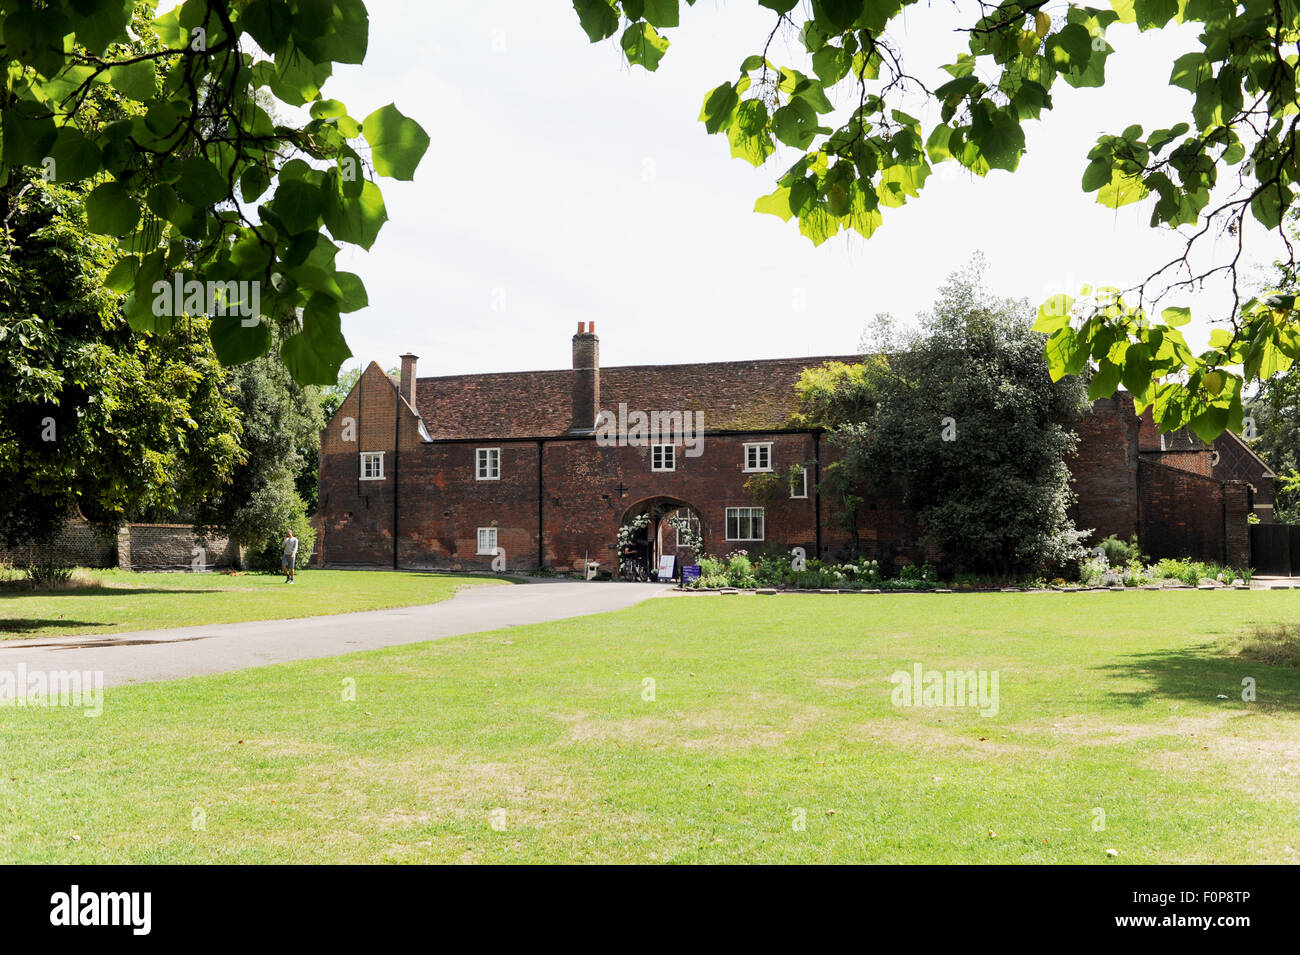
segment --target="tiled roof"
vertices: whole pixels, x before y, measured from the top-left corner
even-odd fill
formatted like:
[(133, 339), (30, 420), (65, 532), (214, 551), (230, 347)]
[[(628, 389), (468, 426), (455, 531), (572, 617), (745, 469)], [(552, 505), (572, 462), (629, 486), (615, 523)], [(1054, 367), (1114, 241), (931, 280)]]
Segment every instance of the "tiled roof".
[[(600, 409), (616, 410), (622, 401), (633, 411), (703, 411), (705, 428), (712, 430), (763, 430), (787, 427), (794, 408), (793, 387), (803, 369), (830, 361), (859, 362), (859, 355), (745, 361), (611, 367), (601, 368)], [(418, 378), (416, 393), (419, 411), (433, 439), (557, 436), (567, 432), (571, 423), (571, 369)]]

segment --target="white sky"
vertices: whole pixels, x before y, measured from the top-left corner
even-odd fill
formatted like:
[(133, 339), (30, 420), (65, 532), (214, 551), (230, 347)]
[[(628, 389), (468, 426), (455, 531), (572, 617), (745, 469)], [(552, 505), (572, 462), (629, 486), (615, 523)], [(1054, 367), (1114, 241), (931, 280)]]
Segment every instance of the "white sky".
[[(844, 234), (815, 249), (792, 224), (751, 210), (795, 157), (785, 149), (760, 170), (730, 156), (724, 136), (708, 136), (697, 118), (705, 93), (735, 75), (743, 56), (761, 49), (774, 17), (751, 0), (704, 0), (687, 9), (657, 74), (626, 66), (616, 40), (590, 45), (568, 0), (369, 0), (372, 39), (365, 66), (339, 68), (324, 89), (359, 118), (390, 100), (422, 124), (433, 140), (413, 184), (381, 180), (391, 218), (370, 253), (348, 249), (338, 264), (363, 276), (371, 307), (345, 317), (345, 333), (357, 358), (390, 367), (403, 350), (419, 354), (421, 375), (568, 367), (570, 338), (579, 321), (597, 321), (604, 365), (853, 353), (866, 318), (883, 309), (907, 321), (931, 303), (937, 286), (978, 248), (987, 253), (993, 290), (1034, 300), (1087, 283), (1128, 286), (1179, 252), (1181, 239), (1149, 228), (1150, 201), (1115, 211), (1098, 206), (1078, 185), (1095, 136), (1141, 122), (1147, 130), (1184, 120), (1191, 95), (1166, 85), (1171, 61), (1194, 43), (1194, 31), (1139, 33), (1132, 27), (1112, 26), (1108, 84), (1103, 90), (1074, 90), (1058, 80), (1053, 109), (1028, 127), (1028, 151), (1015, 175), (997, 170), (981, 181), (950, 162), (939, 166), (918, 201), (884, 211), (885, 223), (870, 241)], [(910, 69), (934, 88), (947, 78), (937, 67), (967, 48), (949, 6), (914, 8), (899, 40)], [(1226, 297), (1208, 292), (1163, 302), (1195, 306), (1194, 343), (1204, 335), (1202, 317), (1225, 307)], [(777, 64), (802, 66), (804, 54), (791, 37), (777, 40), (769, 56)], [(1259, 240), (1252, 262), (1270, 262), (1277, 250)]]

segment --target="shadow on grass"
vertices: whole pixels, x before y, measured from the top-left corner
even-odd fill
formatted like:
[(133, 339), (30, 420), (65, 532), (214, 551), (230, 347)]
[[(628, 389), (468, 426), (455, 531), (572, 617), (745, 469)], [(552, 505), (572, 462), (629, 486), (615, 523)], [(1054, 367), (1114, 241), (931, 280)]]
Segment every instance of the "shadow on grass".
[[(1119, 662), (1100, 668), (1116, 676), (1141, 679), (1150, 684), (1144, 689), (1111, 691), (1110, 696), (1118, 702), (1138, 707), (1158, 698), (1169, 698), (1208, 703), (1242, 703), (1243, 679), (1252, 678), (1255, 682), (1256, 701), (1250, 706), (1300, 712), (1300, 670), (1290, 667), (1266, 664), (1218, 647), (1205, 647), (1128, 655)], [(1218, 700), (1219, 695), (1227, 696), (1228, 700)]]
[(28, 587), (9, 589), (0, 589), (0, 600), (27, 597), (50, 598), (88, 596), (123, 596), (169, 594), (188, 594), (219, 593), (232, 588), (193, 589), (185, 588), (145, 588), (98, 586), (89, 587), (40, 590), (34, 590)]
[(64, 618), (1, 618), (0, 623), (0, 639), (16, 639), (33, 635), (39, 635), (43, 629), (68, 627), (101, 628), (114, 625), (100, 621), (91, 621), (71, 620)]

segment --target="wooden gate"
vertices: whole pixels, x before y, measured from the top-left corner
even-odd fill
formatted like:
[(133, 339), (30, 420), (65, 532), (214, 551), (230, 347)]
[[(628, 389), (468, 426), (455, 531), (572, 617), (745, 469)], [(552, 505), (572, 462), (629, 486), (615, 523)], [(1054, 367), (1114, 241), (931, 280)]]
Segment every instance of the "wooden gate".
[(1257, 574), (1267, 575), (1293, 576), (1293, 571), (1300, 572), (1300, 525), (1270, 524), (1255, 524), (1250, 527), (1251, 549), (1251, 563)]

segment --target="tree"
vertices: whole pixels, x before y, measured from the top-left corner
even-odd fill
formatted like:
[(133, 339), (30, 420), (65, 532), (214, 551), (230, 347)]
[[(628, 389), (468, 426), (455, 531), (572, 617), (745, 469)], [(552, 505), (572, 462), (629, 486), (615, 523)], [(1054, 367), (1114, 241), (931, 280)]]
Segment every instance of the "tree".
[[(86, 183), (89, 231), (116, 238), (126, 253), (105, 279), (110, 288), (129, 293), (125, 313), (134, 331), (164, 335), (182, 315), (205, 315), (215, 354), (227, 365), (250, 361), (271, 349), (274, 324), (281, 332), (278, 355), (298, 383), (332, 384), (349, 351), (341, 333), (341, 316), (368, 303), (361, 278), (336, 268), (337, 242), (371, 248), (388, 213), (374, 175), (409, 181), (430, 141), (419, 125), (389, 104), (359, 120), (321, 91), (336, 63), (361, 64), (368, 45), (369, 18), (363, 0), (189, 0), (155, 19), (155, 3), (116, 0), (0, 0), (0, 58), (9, 79), (0, 92), (0, 221), (6, 220), (18, 190), (34, 173), (59, 184)], [(309, 118), (298, 125), (272, 119), (275, 103), (308, 108)], [(101, 110), (105, 90), (112, 91), (115, 107)]]
[(829, 440), (841, 453), (831, 473), (829, 491), (857, 502), (893, 483), (902, 490), (904, 504), (917, 515), (925, 543), (937, 546), (953, 567), (1006, 575), (1062, 567), (1081, 554), (1080, 538), (1067, 513), (1073, 499), (1065, 460), (1077, 443), (1067, 424), (1087, 407), (1080, 381), (1051, 383), (1042, 359), (1042, 336), (1031, 331), (1032, 309), (1027, 302), (995, 298), (981, 285), (982, 257), (976, 256), (967, 268), (950, 276), (918, 331), (894, 337), (883, 355), (870, 356), (850, 374), (831, 369), (836, 389), (846, 395), (845, 401), (825, 401), (818, 384), (828, 372), (811, 369), (798, 386), (808, 422), (832, 429)]
[[(973, 4), (954, 13), (961, 42), (937, 83), (910, 74), (904, 65), (903, 20), (916, 0), (758, 0), (773, 13), (773, 28), (760, 49), (740, 62), (739, 75), (707, 93), (699, 117), (709, 133), (726, 135), (732, 154), (760, 167), (784, 144), (798, 157), (754, 209), (790, 220), (816, 245), (847, 228), (869, 239), (884, 222), (884, 211), (918, 198), (935, 163), (955, 161), (981, 178), (996, 169), (1014, 172), (1025, 149), (1024, 124), (1051, 109), (1053, 86), (1098, 87), (1106, 83), (1107, 28), (1119, 21), (1147, 31), (1189, 21), (1200, 26), (1199, 47), (1171, 62), (1168, 83), (1194, 94), (1191, 109), (1148, 133), (1136, 125), (1101, 136), (1087, 156), (1081, 187), (1111, 208), (1151, 198), (1151, 226), (1184, 229), (1185, 252), (1132, 289), (1103, 288), (1053, 296), (1040, 310), (1036, 329), (1048, 335), (1046, 349), (1053, 379), (1090, 372), (1093, 395), (1112, 395), (1122, 382), (1140, 412), (1149, 406), (1163, 432), (1190, 425), (1204, 440), (1242, 424), (1242, 385), (1286, 369), (1300, 354), (1300, 327), (1293, 293), (1276, 293), (1240, 300), (1237, 269), (1244, 248), (1247, 216), (1279, 234), (1294, 268), (1296, 258), (1283, 226), (1300, 180), (1300, 91), (1292, 42), (1300, 32), (1300, 6), (1258, 0), (1110, 0), (1111, 9), (1023, 0)], [(621, 32), (620, 43), (629, 63), (654, 71), (670, 45), (662, 30), (679, 26), (679, 0), (573, 0), (580, 24), (593, 43)], [(1228, 283), (1235, 307), (1201, 354), (1192, 353), (1179, 330), (1191, 318), (1187, 307), (1167, 307), (1155, 321), (1145, 307), (1165, 295), (1216, 277)], [(1236, 246), (1233, 257), (1201, 272), (1189, 265), (1193, 248), (1226, 233)], [(804, 50), (803, 63), (778, 66), (768, 56), (781, 30), (796, 34)], [(932, 105), (940, 120), (928, 127), (902, 108), (919, 100)], [(851, 104), (845, 117), (833, 117), (832, 93)]]
[(221, 370), (209, 340), (206, 320), (198, 317), (148, 337), (133, 332), (121, 314), (120, 297), (104, 288), (104, 277), (118, 259), (113, 241), (86, 233), (78, 191), (36, 180), (18, 195), (8, 210), (8, 242), (0, 245), (0, 529), (7, 544), (53, 539), (74, 507), (108, 530), (153, 508), (172, 510), (183, 500), (204, 500), (228, 481), (240, 457), (238, 412), (221, 388)]
[[(293, 526), (299, 537), (312, 537), (305, 515), (315, 506), (316, 447), (323, 422), (319, 389), (297, 386), (281, 363), (266, 355), (225, 372), (225, 387), (239, 412), (242, 428), (240, 443), (245, 456), (221, 492), (194, 503), (193, 518), (197, 526), (225, 530), (232, 541), (259, 552), (270, 546), (278, 548), (285, 527)], [(304, 540), (303, 559), (311, 552), (310, 540)]]

